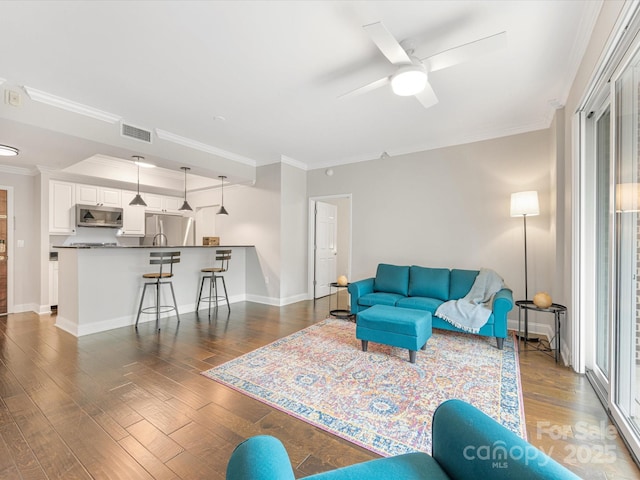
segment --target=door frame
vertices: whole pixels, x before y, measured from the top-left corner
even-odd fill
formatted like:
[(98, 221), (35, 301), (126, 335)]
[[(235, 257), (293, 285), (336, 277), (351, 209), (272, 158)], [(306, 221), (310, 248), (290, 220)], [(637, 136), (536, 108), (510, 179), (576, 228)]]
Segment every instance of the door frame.
[(351, 278), (352, 263), (353, 227), (352, 229), (353, 221), (352, 215), (353, 213), (353, 203), (352, 194), (339, 194), (316, 196), (309, 197), (308, 212), (308, 276), (307, 299), (315, 301), (315, 254), (314, 250), (315, 240), (315, 206), (316, 202), (321, 201), (333, 200), (343, 198), (349, 199), (349, 233), (348, 252), (349, 258), (347, 268), (347, 278)]
[(14, 187), (6, 185), (0, 185), (0, 190), (7, 190), (7, 249), (8, 253), (7, 272), (7, 313), (9, 314), (13, 313), (14, 307), (14, 266), (16, 247), (13, 236), (14, 232)]

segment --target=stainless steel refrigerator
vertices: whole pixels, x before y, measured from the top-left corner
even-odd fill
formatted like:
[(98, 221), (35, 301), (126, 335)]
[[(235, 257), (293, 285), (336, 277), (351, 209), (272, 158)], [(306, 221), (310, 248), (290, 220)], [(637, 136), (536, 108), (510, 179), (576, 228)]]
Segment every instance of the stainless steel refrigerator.
[(145, 245), (154, 245), (183, 246), (194, 245), (195, 218), (191, 217), (175, 215), (159, 214), (146, 213), (145, 218), (146, 225), (145, 236), (142, 243)]

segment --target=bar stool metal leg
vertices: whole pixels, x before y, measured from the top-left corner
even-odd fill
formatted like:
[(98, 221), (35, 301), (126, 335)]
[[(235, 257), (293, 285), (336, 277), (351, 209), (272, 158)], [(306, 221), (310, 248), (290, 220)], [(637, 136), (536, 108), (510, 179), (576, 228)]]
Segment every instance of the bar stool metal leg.
[[(224, 276), (216, 276), (216, 283), (218, 278), (222, 280), (225, 297), (229, 313), (230, 311), (230, 305), (227, 291), (226, 286), (226, 284)], [(217, 302), (217, 298), (216, 296), (216, 300)], [(216, 285), (217, 287), (217, 282)]]
[(199, 307), (201, 300), (203, 287), (204, 285), (205, 276), (202, 276), (200, 284), (200, 287), (197, 302), (196, 309), (196, 313), (199, 309)]
[(214, 298), (216, 303), (216, 313), (218, 310), (218, 290), (216, 287), (216, 283), (214, 280), (215, 276), (214, 278), (213, 272), (209, 278), (209, 315), (211, 315), (211, 298)]
[(142, 312), (142, 307), (144, 300), (145, 295), (148, 284), (146, 282), (144, 285), (138, 311), (136, 320), (135, 325), (136, 330), (138, 325), (138, 324), (140, 316)]
[(156, 284), (156, 326), (159, 330), (160, 310), (160, 284), (158, 281)]
[(180, 319), (178, 310), (177, 306), (177, 302), (176, 299), (172, 282), (165, 282), (169, 284), (171, 291), (173, 299), (174, 305), (175, 310), (177, 319), (177, 323), (180, 323)]

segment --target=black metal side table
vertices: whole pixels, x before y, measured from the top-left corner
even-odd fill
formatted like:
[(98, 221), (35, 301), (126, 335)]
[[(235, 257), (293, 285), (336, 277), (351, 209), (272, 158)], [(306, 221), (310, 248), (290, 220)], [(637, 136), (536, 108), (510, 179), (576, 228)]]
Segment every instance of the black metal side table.
[[(518, 333), (521, 338), (521, 319), (523, 310), (552, 313), (554, 315), (555, 339), (556, 349), (555, 347), (554, 356), (556, 363), (558, 362), (561, 336), (561, 316), (566, 319), (567, 308), (561, 304), (552, 303), (550, 307), (546, 308), (541, 308), (537, 306), (531, 300), (519, 300), (515, 302), (519, 309), (518, 316)], [(528, 316), (525, 314), (525, 322), (524, 341), (526, 346), (528, 339)]]
[[(330, 315), (337, 318), (351, 320), (354, 316), (349, 310), (345, 308), (341, 309), (340, 307), (339, 294), (341, 289), (348, 288), (349, 284), (344, 285), (340, 285), (336, 282), (332, 282), (334, 283), (330, 283)], [(331, 309), (332, 288), (336, 288), (336, 309)]]

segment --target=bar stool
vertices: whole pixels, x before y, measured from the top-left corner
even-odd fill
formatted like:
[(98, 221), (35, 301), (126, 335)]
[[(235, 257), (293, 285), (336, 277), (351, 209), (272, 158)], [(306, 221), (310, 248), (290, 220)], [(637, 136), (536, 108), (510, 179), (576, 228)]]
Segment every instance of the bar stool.
[[(219, 263), (219, 267), (202, 268), (201, 273), (202, 277), (196, 309), (196, 313), (198, 311), (201, 300), (208, 300), (209, 304), (209, 314), (211, 309), (211, 304), (212, 298), (215, 302), (215, 309), (218, 310), (218, 299), (223, 297), (226, 301), (229, 313), (230, 311), (230, 306), (224, 276), (219, 274), (226, 272), (228, 269), (232, 250), (216, 250), (216, 259)], [(206, 297), (202, 297), (203, 286), (206, 279), (208, 279), (210, 283), (209, 288), (209, 295)], [(224, 291), (224, 296), (218, 295), (217, 280), (221, 279)]]
[[(147, 273), (143, 274), (143, 279), (151, 279), (155, 281), (145, 282), (136, 320), (135, 327), (137, 329), (138, 324), (141, 313), (156, 315), (156, 328), (160, 330), (159, 324), (160, 314), (175, 310), (178, 322), (180, 321), (174, 289), (171, 281), (161, 281), (173, 277), (173, 264), (180, 262), (180, 252), (150, 252), (150, 256), (149, 265), (159, 265), (159, 272), (155, 273)], [(160, 286), (168, 284), (170, 286), (173, 299), (173, 306), (167, 305), (160, 305)], [(152, 285), (156, 288), (155, 305), (153, 306), (142, 308), (147, 288)], [(169, 271), (163, 271), (163, 265), (169, 265)]]

